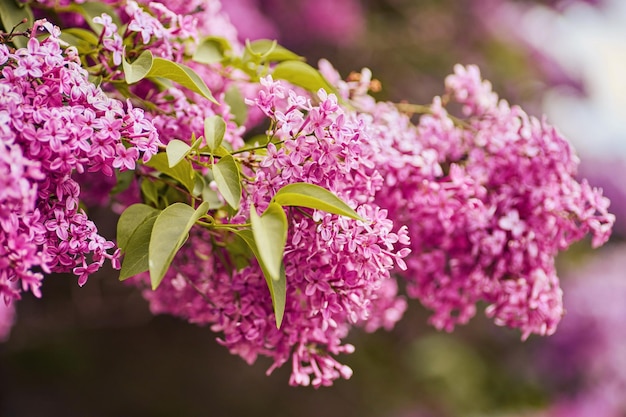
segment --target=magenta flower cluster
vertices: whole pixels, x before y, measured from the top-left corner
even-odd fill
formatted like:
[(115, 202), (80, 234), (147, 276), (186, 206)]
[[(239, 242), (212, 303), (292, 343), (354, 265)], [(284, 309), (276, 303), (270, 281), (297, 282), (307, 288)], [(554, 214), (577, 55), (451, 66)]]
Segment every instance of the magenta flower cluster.
[(122, 78), (121, 65), (125, 41), (127, 50), (131, 46), (139, 51), (148, 50), (155, 56), (187, 65), (195, 70), (209, 87), (213, 95), (220, 99), (218, 105), (187, 89), (174, 85), (160, 91), (156, 90), (151, 83), (141, 83), (132, 87), (132, 91), (139, 97), (145, 98), (156, 105), (158, 110), (146, 113), (146, 116), (159, 132), (159, 138), (165, 145), (172, 139), (186, 140), (193, 135), (202, 136), (204, 118), (219, 114), (229, 123), (225, 140), (235, 148), (243, 146), (243, 128), (239, 128), (231, 119), (230, 109), (223, 99), (223, 92), (233, 83), (225, 74), (231, 70), (224, 68), (224, 75), (212, 68), (192, 62), (185, 62), (185, 55), (190, 53), (204, 36), (215, 35), (230, 41), (235, 49), (240, 49), (234, 28), (220, 10), (220, 3), (215, 1), (207, 2), (202, 0), (157, 2), (146, 0), (137, 1), (129, 0), (116, 5), (125, 29), (122, 37), (119, 33), (119, 29), (110, 16), (105, 13), (94, 18), (94, 22), (103, 26), (100, 38), (103, 50), (99, 57), (102, 64)]
[[(563, 315), (562, 294), (554, 263), (557, 253), (589, 233), (593, 235), (593, 246), (597, 247), (608, 239), (615, 217), (607, 211), (609, 201), (585, 181), (579, 182), (575, 178), (578, 160), (568, 142), (547, 122), (527, 115), (523, 110), (498, 98), (487, 81), (482, 81), (477, 67), (456, 66), (454, 74), (446, 79), (446, 96), (435, 98), (427, 113), (421, 116), (417, 125), (412, 127), (407, 116), (401, 114), (388, 104), (365, 103), (372, 115), (371, 134), (379, 144), (377, 166), (386, 181), (386, 190), (376, 202), (389, 209), (390, 217), (400, 224), (409, 225), (412, 255), (407, 261), (407, 292), (434, 312), (430, 320), (435, 327), (451, 331), (455, 325), (465, 323), (475, 315), (477, 302), (487, 302), (486, 314), (498, 324), (521, 329), (523, 340), (532, 334), (551, 335)], [(461, 108), (462, 119), (450, 116), (443, 103), (452, 108)]]
[(158, 137), (156, 130), (144, 117), (143, 110), (129, 106), (125, 111), (121, 102), (112, 99), (88, 80), (86, 71), (82, 69), (74, 48), (61, 49), (58, 28), (39, 20), (33, 28), (33, 35), (46, 30), (49, 36), (42, 42), (34, 36), (29, 39), (27, 48), (12, 50), (0, 43), (0, 225), (0, 295), (6, 304), (19, 298), (22, 291), (30, 291), (38, 297), (44, 273), (70, 272), (77, 276), (79, 285), (84, 285), (90, 275), (97, 271), (108, 258), (116, 268), (120, 261), (113, 243), (99, 235), (96, 227), (79, 206), (80, 187), (71, 174), (91, 171), (110, 176), (116, 170), (134, 169), (136, 160), (141, 157), (147, 160), (157, 151)]

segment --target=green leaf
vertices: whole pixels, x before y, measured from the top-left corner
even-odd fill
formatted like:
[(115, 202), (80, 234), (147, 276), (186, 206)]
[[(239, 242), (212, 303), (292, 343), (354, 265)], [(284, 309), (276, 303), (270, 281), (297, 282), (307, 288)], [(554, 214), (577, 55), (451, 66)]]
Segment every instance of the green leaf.
[(173, 168), (175, 166), (185, 158), (191, 151), (191, 147), (186, 143), (180, 140), (174, 139), (167, 144), (166, 149), (166, 153), (168, 160), (169, 168)]
[(250, 211), (250, 217), (253, 235), (259, 251), (259, 261), (267, 270), (271, 278), (275, 281), (280, 280), (280, 269), (282, 264), (284, 249), (286, 244), (288, 224), (286, 215), (282, 207), (276, 203), (271, 203), (261, 217), (258, 215), (254, 206), (252, 205)]
[(172, 167), (170, 167), (169, 159), (167, 153), (159, 153), (154, 155), (153, 155), (146, 165), (156, 169), (162, 173), (176, 180), (184, 186), (189, 192), (193, 192), (195, 187), (194, 174), (194, 170), (191, 162), (183, 159), (179, 163)]
[(237, 271), (241, 271), (244, 268), (250, 266), (252, 260), (255, 256), (251, 249), (244, 239), (239, 236), (235, 232), (226, 235), (224, 241), (226, 250), (228, 254), (231, 264), (235, 267)]
[(248, 108), (246, 104), (240, 90), (237, 86), (233, 84), (226, 91), (224, 99), (229, 106), (231, 113), (234, 117), (234, 121), (238, 126), (242, 126), (246, 122), (248, 113)]
[(162, 58), (153, 58), (152, 66), (146, 77), (161, 77), (175, 82), (203, 96), (216, 104), (220, 104), (215, 99), (203, 80), (199, 77), (197, 73), (187, 66), (170, 61)]
[(154, 64), (154, 59), (151, 52), (146, 50), (131, 64), (125, 59), (125, 52), (122, 61), (125, 79), (128, 84), (133, 84), (147, 77)]
[(62, 30), (60, 38), (64, 41), (67, 42), (71, 45), (76, 47), (79, 53), (84, 54), (88, 54), (94, 52), (98, 43), (98, 39), (94, 33), (90, 31), (84, 29), (78, 28), (70, 28)]
[(144, 200), (151, 203), (155, 206), (159, 206), (159, 186), (156, 182), (146, 179), (142, 179), (140, 187)]
[(188, 194), (184, 193), (183, 191), (171, 186), (171, 185), (162, 182), (163, 188), (159, 195), (160, 207), (166, 208), (172, 204), (178, 202), (186, 203), (188, 200)]
[(304, 88), (312, 92), (317, 92), (321, 87), (330, 93), (335, 91), (334, 87), (328, 83), (328, 82), (317, 69), (304, 62), (292, 60), (282, 62), (277, 65), (272, 73), (273, 78), (276, 80), (281, 79), (289, 82), (293, 84)]
[(126, 251), (128, 242), (135, 231), (139, 226), (143, 222), (148, 218), (157, 214), (158, 214), (159, 210), (144, 204), (133, 204), (124, 210), (119, 219), (117, 225), (117, 245), (122, 251)]
[(250, 248), (258, 261), (265, 278), (271, 296), (276, 322), (277, 328), (280, 328), (284, 315), (286, 300), (286, 278), (284, 266), (281, 261), (279, 280), (274, 280), (261, 260), (258, 248), (255, 241), (253, 232), (250, 230), (239, 230), (235, 234), (244, 240)]
[(143, 204), (136, 204), (127, 208), (120, 217), (117, 227), (117, 237), (118, 245), (124, 253), (124, 257), (120, 274), (119, 279), (123, 280), (148, 270), (148, 251), (150, 238), (152, 231), (153, 225), (160, 211)]
[(154, 57), (150, 51), (145, 51), (131, 64), (124, 58), (122, 63), (125, 75), (125, 79), (128, 84), (133, 84), (145, 78), (163, 78), (177, 83), (203, 96), (216, 104), (220, 104), (215, 99), (203, 80), (199, 77), (197, 73), (187, 66), (180, 64), (158, 57)]
[(115, 10), (107, 4), (103, 2), (85, 2), (85, 3), (72, 6), (71, 8), (75, 10), (84, 17), (86, 22), (94, 32), (96, 32), (99, 36), (104, 26), (93, 22), (94, 17), (100, 16), (104, 13), (110, 16), (118, 28), (121, 28), (122, 24)]
[(199, 44), (194, 53), (192, 59), (197, 62), (205, 64), (212, 64), (220, 62), (225, 58), (225, 53), (231, 49), (229, 42), (226, 39), (212, 36), (205, 39)]
[(207, 147), (210, 153), (214, 153), (218, 149), (222, 142), (225, 134), (226, 128), (226, 124), (223, 118), (218, 115), (213, 115), (215, 116), (207, 117), (204, 121), (204, 134)]
[(244, 60), (250, 59), (250, 55), (255, 55), (260, 57), (265, 62), (278, 62), (292, 60), (297, 60), (302, 61), (304, 58), (276, 43), (276, 40), (260, 39), (247, 43), (244, 56)]
[(99, 41), (98, 37), (91, 31), (85, 29), (79, 28), (67, 28), (62, 31), (63, 33), (67, 33), (72, 35), (86, 42), (90, 45), (94, 46), (94, 47), (98, 45)]
[(188, 237), (188, 233), (197, 220), (206, 214), (208, 210), (208, 203), (203, 203), (195, 210), (189, 205), (182, 203), (176, 203), (163, 210), (157, 217), (153, 227), (150, 239), (148, 259), (152, 290), (157, 289), (166, 273), (175, 255), (182, 246)]
[[(32, 27), (34, 20), (32, 11), (29, 5), (23, 4), (15, 0), (2, 0), (0, 3), (0, 21), (5, 32), (7, 33), (11, 32), (14, 27), (17, 27), (15, 32), (22, 32)], [(16, 36), (12, 38), (12, 43), (18, 48), (26, 47), (28, 42), (28, 38), (21, 36)], [(22, 24), (23, 19), (27, 19), (26, 23)]]
[(215, 157), (222, 158), (226, 156), (230, 156), (231, 155), (230, 151), (223, 146), (220, 146), (212, 152), (211, 151), (208, 146), (205, 146), (201, 148), (200, 147), (199, 152), (204, 153), (209, 153), (213, 155)]
[(200, 146), (202, 141), (202, 137), (196, 139), (195, 132), (192, 132), (190, 142), (192, 143), (191, 148), (191, 150), (196, 151), (198, 150)]
[(88, 80), (97, 87), (98, 87), (101, 85), (103, 76), (99, 75), (95, 75), (89, 74), (88, 76)]
[(149, 244), (153, 227), (157, 216), (147, 218), (143, 223), (142, 222), (131, 237), (128, 243), (128, 249), (125, 253), (120, 272), (119, 280), (122, 281), (143, 272), (148, 271), (149, 267), (148, 259), (149, 249)]
[(192, 194), (193, 196), (198, 197), (196, 196), (201, 196), (204, 189), (207, 185), (206, 181), (202, 174), (200, 172), (196, 171), (194, 173), (194, 188)]
[(220, 192), (229, 205), (236, 210), (239, 208), (242, 191), (241, 181), (239, 167), (236, 161), (231, 155), (227, 155), (219, 160), (217, 163), (212, 166), (212, 171), (214, 179)]
[(278, 190), (274, 197), (273, 201), (282, 206), (295, 206), (304, 207), (321, 210), (326, 212), (364, 221), (356, 212), (334, 194), (322, 187), (316, 185), (305, 183), (293, 183), (285, 186)]

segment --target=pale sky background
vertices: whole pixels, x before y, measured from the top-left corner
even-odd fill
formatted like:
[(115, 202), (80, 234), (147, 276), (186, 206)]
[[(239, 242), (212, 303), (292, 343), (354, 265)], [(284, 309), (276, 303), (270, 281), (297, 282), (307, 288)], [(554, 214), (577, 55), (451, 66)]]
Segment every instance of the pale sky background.
[(575, 79), (581, 80), (587, 95), (582, 97), (570, 90), (555, 88), (545, 93), (544, 110), (553, 124), (559, 127), (563, 134), (571, 140), (581, 157), (590, 156), (626, 159), (626, 0), (605, 0), (604, 7), (594, 7), (582, 2), (576, 3), (560, 14), (543, 7), (536, 7), (527, 12), (522, 19), (521, 32), (533, 46), (558, 62)]

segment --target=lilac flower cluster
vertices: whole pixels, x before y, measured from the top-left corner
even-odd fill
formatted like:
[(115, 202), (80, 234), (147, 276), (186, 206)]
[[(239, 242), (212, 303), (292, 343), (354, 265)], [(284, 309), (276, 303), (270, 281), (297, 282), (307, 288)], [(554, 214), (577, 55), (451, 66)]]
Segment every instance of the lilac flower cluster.
[(280, 329), (276, 329), (271, 299), (261, 269), (255, 263), (238, 271), (230, 266), (227, 252), (206, 243), (217, 238), (208, 232), (194, 234), (159, 288), (145, 293), (153, 312), (175, 314), (196, 323), (209, 323), (214, 331), (223, 333), (222, 344), (251, 363), (260, 355), (270, 356), (274, 362), (268, 372), (290, 361), (292, 366), (291, 385), (329, 385), (339, 377), (349, 378), (351, 370), (333, 357), (340, 353), (352, 353), (354, 347), (341, 341), (352, 326), (359, 325), (372, 332), (379, 327), (391, 328), (404, 312), (407, 303), (397, 295), (397, 284), (389, 275), (395, 264), (405, 268), (403, 260), (410, 250), (403, 247), (409, 243), (406, 226), (395, 232), (386, 211), (374, 204), (374, 195), (381, 190), (382, 178), (372, 167), (370, 139), (364, 134), (363, 120), (339, 107), (335, 96), (319, 91), (315, 106), (310, 98), (287, 88), (267, 77), (254, 103), (273, 121), (275, 129), (269, 133), (279, 145), (269, 144), (266, 156), (250, 154), (245, 158), (252, 175), (245, 188), (246, 197), (238, 214), (228, 221), (232, 224), (246, 224), (251, 203), (262, 212), (278, 189), (289, 183), (305, 182), (326, 187), (356, 209), (366, 221), (356, 221), (322, 212), (299, 209), (288, 209), (289, 231), (284, 260), (287, 283), (287, 298), (283, 322)]
[(184, 41), (189, 41), (196, 44), (200, 35), (198, 28), (198, 17), (191, 14), (178, 14), (166, 7), (165, 2), (155, 2), (151, 1), (139, 2), (128, 0), (123, 8), (127, 28), (124, 37), (132, 38), (133, 46), (143, 45), (152, 51), (154, 55), (175, 61), (180, 62), (185, 52), (185, 46)]
[(71, 175), (90, 171), (111, 176), (115, 170), (135, 169), (135, 160), (141, 157), (147, 159), (157, 151), (158, 135), (153, 125), (144, 118), (143, 110), (129, 106), (125, 112), (121, 102), (111, 99), (99, 88), (88, 81), (87, 72), (81, 68), (75, 48), (60, 49), (59, 29), (44, 21), (36, 21), (32, 31), (34, 35), (45, 29), (50, 35), (41, 41), (33, 35), (28, 42), (28, 47), (14, 50), (0, 43), (0, 175), (1, 179), (0, 198), (0, 294), (6, 303), (20, 298), (20, 291), (30, 291), (38, 297), (44, 272), (71, 272), (77, 276), (79, 285), (84, 285), (90, 275), (98, 270), (108, 258), (116, 268), (119, 262), (113, 243), (99, 235), (96, 227), (79, 206), (80, 188)]
[[(122, 1), (104, 0), (102, 1), (113, 9), (121, 20), (125, 29), (122, 34), (110, 15), (105, 13), (93, 19), (94, 23), (102, 25), (99, 41), (103, 48), (98, 60), (110, 73), (116, 73), (121, 63), (125, 48), (129, 50), (134, 49), (138, 51), (148, 49), (156, 56), (178, 62), (182, 62), (184, 58), (204, 36), (215, 35), (228, 40), (234, 47), (238, 45), (236, 31), (225, 14), (221, 12), (221, 3), (217, 0), (193, 0), (189, 1), (173, 0), (154, 1), (150, 0), (128, 0)], [(35, 5), (46, 8), (65, 7), (75, 4), (83, 4), (85, 0), (35, 0)], [(82, 17), (75, 13), (63, 13), (57, 17), (69, 27), (84, 24)]]
[[(199, 37), (214, 35), (226, 39), (232, 45), (236, 47), (239, 43), (237, 40), (237, 30), (231, 23), (229, 17), (222, 11), (222, 2), (218, 0), (161, 0), (157, 2), (149, 0), (141, 0), (141, 3), (148, 6), (160, 16), (167, 15), (173, 29), (170, 31), (171, 35), (181, 38), (187, 37), (183, 33)], [(177, 26), (181, 31), (174, 29)], [(177, 22), (176, 26), (173, 22)]]
[[(170, 0), (158, 2), (128, 0), (117, 7), (127, 28), (124, 37), (138, 50), (149, 50), (153, 55), (187, 65), (194, 69), (222, 104), (218, 105), (184, 88), (173, 86), (158, 91), (149, 83), (142, 83), (133, 87), (133, 92), (155, 104), (159, 110), (150, 112), (146, 115), (159, 131), (161, 142), (167, 143), (172, 139), (187, 140), (193, 135), (202, 136), (204, 119), (219, 113), (228, 123), (226, 141), (235, 147), (244, 145), (240, 135), (244, 132), (232, 120), (229, 106), (223, 101), (223, 93), (232, 82), (226, 76), (204, 65), (186, 61), (186, 55), (192, 53), (195, 47), (204, 36), (215, 35), (229, 40), (235, 50), (240, 48), (234, 28), (220, 9), (221, 4), (217, 1), (186, 1)], [(118, 33), (118, 29), (110, 16), (104, 14), (95, 18), (94, 22), (104, 25), (100, 40), (106, 53), (101, 56), (102, 64), (107, 65), (111, 64), (120, 67), (124, 45), (123, 38)]]
[[(379, 194), (378, 204), (389, 209), (390, 217), (400, 224), (409, 224), (412, 255), (407, 261), (408, 293), (435, 312), (430, 320), (437, 328), (451, 331), (455, 325), (465, 323), (475, 314), (477, 301), (488, 302), (486, 312), (497, 324), (519, 328), (525, 340), (531, 333), (552, 334), (563, 314), (562, 295), (554, 264), (555, 255), (591, 232), (595, 248), (608, 239), (614, 218), (607, 210), (609, 201), (585, 181), (579, 183), (575, 178), (578, 161), (569, 144), (545, 121), (528, 116), (523, 110), (498, 99), (488, 82), (482, 81), (477, 68), (456, 66), (455, 73), (446, 79), (447, 94), (442, 98), (436, 97), (427, 114), (421, 116), (417, 125), (412, 128), (408, 117), (391, 108), (389, 104), (370, 104), (373, 121), (370, 134), (379, 143), (376, 164), (385, 179), (387, 192)], [(450, 116), (442, 103), (461, 105), (464, 121)]]

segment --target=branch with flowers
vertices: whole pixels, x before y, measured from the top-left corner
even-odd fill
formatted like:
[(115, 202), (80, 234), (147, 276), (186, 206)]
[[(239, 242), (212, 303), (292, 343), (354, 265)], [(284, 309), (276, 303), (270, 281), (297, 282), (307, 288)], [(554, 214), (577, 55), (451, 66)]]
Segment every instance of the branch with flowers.
[[(241, 43), (216, 2), (134, 1), (7, 0), (0, 9), (0, 139), (0, 292), (5, 303), (12, 307), (25, 290), (41, 297), (41, 282), (48, 273), (72, 272), (81, 286), (108, 260), (120, 273), (120, 279), (141, 289), (154, 314), (173, 314), (222, 334), (217, 341), (251, 364), (260, 354), (274, 360), (268, 372), (290, 361), (292, 385), (330, 386), (336, 378), (349, 378), (352, 371), (335, 357), (356, 349), (343, 341), (352, 326), (391, 329), (407, 307), (401, 288), (433, 312), (430, 323), (449, 332), (474, 317), (479, 302), (487, 303), (486, 314), (498, 324), (521, 329), (522, 337), (553, 334), (565, 310), (554, 260), (558, 253), (590, 233), (595, 248), (608, 240), (614, 219), (601, 192), (575, 177), (578, 161), (571, 146), (546, 120), (535, 118), (499, 99), (474, 66), (457, 66), (445, 82), (445, 93), (426, 106), (377, 102), (368, 92), (378, 86), (368, 69), (344, 81), (327, 60), (315, 68), (294, 53), (267, 39)], [(120, 212), (115, 243), (104, 239), (81, 207), (81, 200), (110, 205)]]

